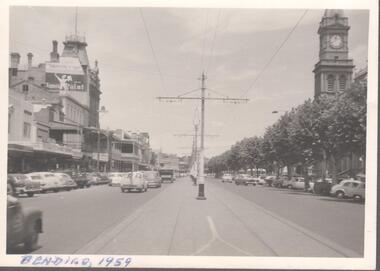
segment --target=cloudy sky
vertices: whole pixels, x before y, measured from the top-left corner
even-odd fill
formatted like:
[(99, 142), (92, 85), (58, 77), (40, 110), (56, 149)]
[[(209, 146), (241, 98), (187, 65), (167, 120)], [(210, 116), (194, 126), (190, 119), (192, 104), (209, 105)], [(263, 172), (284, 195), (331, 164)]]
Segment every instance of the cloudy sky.
[[(95, 60), (99, 61), (101, 84), (101, 102), (109, 111), (101, 117), (101, 127), (106, 128), (150, 132), (152, 147), (169, 153), (188, 154), (191, 150), (192, 137), (177, 137), (173, 134), (193, 133), (193, 126), (200, 115), (199, 101), (185, 101), (174, 103), (158, 102), (157, 96), (176, 96), (200, 87), (199, 77), (204, 70), (207, 77), (206, 84), (208, 97), (225, 96), (250, 99), (247, 104), (233, 104), (211, 101), (206, 104), (206, 133), (220, 136), (206, 138), (206, 155), (210, 156), (221, 153), (242, 138), (264, 133), (266, 127), (274, 123), (279, 116), (270, 112), (274, 110), (285, 111), (313, 96), (314, 89), (313, 67), (318, 60), (319, 40), (317, 29), (324, 11), (296, 9), (218, 9), (172, 8), (90, 8), (80, 7), (78, 11), (78, 33), (85, 36), (88, 44), (87, 50), (92, 66)], [(26, 63), (26, 54), (31, 51), (34, 55), (34, 64), (48, 61), (52, 40), (59, 40), (59, 53), (62, 49), (65, 35), (74, 33), (75, 8), (29, 7), (12, 7), (10, 13), (10, 50), (22, 54), (21, 62)], [(359, 70), (366, 65), (368, 37), (368, 12), (364, 10), (345, 10), (350, 25), (349, 38), (350, 56)], [(302, 16), (302, 20), (270, 64), (266, 65)], [(198, 90), (186, 96), (193, 97), (201, 95)], [(144, 19), (148, 32), (144, 27)]]

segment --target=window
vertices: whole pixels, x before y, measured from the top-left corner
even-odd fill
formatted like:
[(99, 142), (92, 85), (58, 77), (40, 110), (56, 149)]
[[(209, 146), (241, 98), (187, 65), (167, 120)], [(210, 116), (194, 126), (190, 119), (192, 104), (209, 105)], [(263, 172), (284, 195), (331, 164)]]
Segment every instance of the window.
[(355, 188), (359, 186), (359, 183), (352, 183), (352, 186)]
[(342, 185), (346, 187), (347, 187), (351, 185), (351, 182), (347, 182)]
[(328, 75), (327, 82), (327, 91), (331, 92), (335, 90), (334, 89), (335, 79), (333, 75)]
[(23, 133), (24, 137), (30, 138), (31, 126), (31, 124), (26, 122), (24, 122), (23, 129)]
[(26, 84), (22, 85), (22, 91), (24, 92), (28, 92), (29, 88), (30, 87)]
[(339, 90), (341, 91), (345, 91), (346, 87), (346, 76), (342, 75), (339, 77)]

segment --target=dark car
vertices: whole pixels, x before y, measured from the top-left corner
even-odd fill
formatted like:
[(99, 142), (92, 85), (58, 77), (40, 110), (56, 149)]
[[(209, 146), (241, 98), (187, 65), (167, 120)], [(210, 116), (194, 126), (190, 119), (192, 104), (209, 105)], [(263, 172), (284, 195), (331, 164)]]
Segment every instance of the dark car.
[(28, 252), (35, 250), (37, 247), (39, 234), (42, 233), (42, 213), (39, 209), (27, 208), (23, 209), (20, 202), (14, 197), (8, 194), (7, 199), (7, 239), (6, 243), (7, 249), (7, 253), (11, 253), (19, 247), (23, 245), (25, 250)]
[(172, 184), (174, 180), (175, 182), (175, 174), (174, 170), (170, 169), (160, 169), (159, 172), (160, 177), (162, 182), (167, 181), (171, 182)]
[(332, 185), (332, 179), (328, 178), (323, 179), (325, 180), (320, 179), (315, 181), (313, 189), (313, 193), (317, 194), (328, 195), (329, 195)]
[(21, 194), (25, 194), (30, 197), (31, 197), (36, 193), (42, 192), (41, 191), (41, 186), (40, 182), (29, 179), (26, 175), (22, 174), (8, 174), (7, 178), (8, 186), (8, 190), (11, 189), (10, 193), (15, 196), (17, 196)]
[(65, 173), (69, 175), (75, 182), (78, 188), (90, 187), (91, 185), (88, 175), (86, 172), (79, 171), (73, 170), (65, 170), (60, 172)]

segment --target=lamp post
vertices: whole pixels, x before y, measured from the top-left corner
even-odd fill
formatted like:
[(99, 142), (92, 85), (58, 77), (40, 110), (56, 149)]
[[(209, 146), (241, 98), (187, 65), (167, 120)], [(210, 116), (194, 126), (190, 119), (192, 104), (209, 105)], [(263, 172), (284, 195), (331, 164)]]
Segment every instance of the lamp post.
[[(98, 128), (97, 145), (97, 172), (101, 171), (100, 170), (100, 121), (98, 121)], [(106, 113), (108, 112), (105, 107), (106, 106), (101, 106), (101, 109), (97, 111), (99, 114), (99, 118), (101, 113)]]

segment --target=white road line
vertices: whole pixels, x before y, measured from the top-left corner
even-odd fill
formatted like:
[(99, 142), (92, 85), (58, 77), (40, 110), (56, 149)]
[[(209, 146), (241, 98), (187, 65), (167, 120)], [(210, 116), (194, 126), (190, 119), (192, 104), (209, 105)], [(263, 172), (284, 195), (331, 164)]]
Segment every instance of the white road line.
[(243, 254), (248, 256), (252, 256), (252, 254), (242, 249), (241, 249), (225, 240), (222, 238), (220, 236), (217, 231), (216, 227), (211, 217), (209, 216), (207, 216), (207, 220), (212, 234), (212, 238), (203, 246), (194, 253), (192, 254), (195, 255), (196, 255), (200, 253), (209, 247), (214, 241), (218, 240), (220, 241), (231, 248)]

